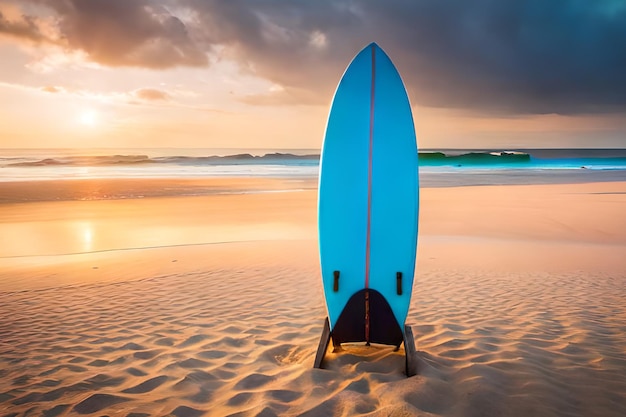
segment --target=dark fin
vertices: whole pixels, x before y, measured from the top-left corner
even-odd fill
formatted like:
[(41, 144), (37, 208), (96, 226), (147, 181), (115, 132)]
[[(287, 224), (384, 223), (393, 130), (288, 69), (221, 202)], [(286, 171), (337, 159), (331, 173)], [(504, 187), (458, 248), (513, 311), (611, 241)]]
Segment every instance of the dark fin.
[(329, 319), (326, 317), (322, 333), (319, 343), (316, 355), (314, 364), (314, 368), (321, 368), (324, 358), (330, 339), (330, 330)]
[[(335, 345), (351, 342), (366, 342), (398, 346), (403, 342), (404, 336), (400, 326), (389, 304), (382, 294), (372, 289), (362, 289), (354, 294), (347, 302), (332, 331), (332, 338)], [(369, 318), (369, 338), (366, 332), (366, 313)], [(366, 310), (366, 300), (369, 307), (369, 311)]]
[(333, 271), (334, 282), (333, 285), (333, 290), (334, 292), (338, 292), (339, 290), (339, 283), (340, 271)]
[(388, 302), (380, 292), (370, 289), (369, 301), (370, 333), (369, 342), (390, 345), (400, 345), (404, 337), (401, 325), (397, 320)]
[(402, 295), (402, 272), (398, 272), (396, 273), (397, 287), (397, 293), (398, 295)]
[(354, 294), (347, 302), (332, 331), (333, 342), (336, 347), (345, 342), (356, 342), (365, 341), (366, 336), (365, 331), (366, 322), (365, 289)]
[(365, 292), (365, 336), (366, 346), (370, 346), (370, 318), (369, 313), (370, 315), (369, 296), (369, 292), (367, 289)]
[(409, 325), (405, 325), (405, 332), (404, 343), (405, 349), (406, 365), (405, 369), (407, 377), (417, 375), (417, 369), (416, 352), (413, 334), (412, 329)]

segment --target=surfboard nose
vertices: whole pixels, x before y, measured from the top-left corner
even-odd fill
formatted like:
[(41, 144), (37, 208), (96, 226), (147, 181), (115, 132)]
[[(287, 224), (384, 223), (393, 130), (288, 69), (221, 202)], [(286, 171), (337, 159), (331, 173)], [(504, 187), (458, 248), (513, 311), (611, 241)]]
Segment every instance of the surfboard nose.
[(387, 53), (375, 42), (371, 42), (371, 43), (364, 47), (357, 55), (357, 56), (362, 55), (370, 56), (373, 54), (377, 56), (382, 57), (384, 56), (387, 60), (391, 61)]
[(368, 52), (373, 50), (382, 51), (382, 48), (375, 42), (371, 42), (371, 43), (364, 47), (361, 51), (362, 52), (368, 51)]

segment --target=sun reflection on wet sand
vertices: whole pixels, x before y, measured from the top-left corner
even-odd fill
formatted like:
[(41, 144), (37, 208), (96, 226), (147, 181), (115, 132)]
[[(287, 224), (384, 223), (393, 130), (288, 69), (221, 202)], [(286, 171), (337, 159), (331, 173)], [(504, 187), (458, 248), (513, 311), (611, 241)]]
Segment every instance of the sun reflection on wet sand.
[[(52, 256), (118, 250), (249, 241), (285, 239), (305, 239), (315, 235), (315, 192), (304, 192), (296, 204), (286, 205), (284, 209), (276, 207), (273, 201), (286, 199), (287, 195), (228, 195), (200, 197), (116, 200), (38, 202), (4, 207), (0, 217), (7, 217), (5, 222), (0, 218), (0, 258), (9, 257)], [(301, 214), (291, 220), (285, 217), (285, 210), (295, 210)], [(303, 223), (302, 218), (310, 220)]]
[(90, 222), (81, 222), (79, 224), (80, 230), (80, 234), (82, 238), (82, 252), (91, 252), (93, 249), (93, 235), (94, 235), (92, 226)]

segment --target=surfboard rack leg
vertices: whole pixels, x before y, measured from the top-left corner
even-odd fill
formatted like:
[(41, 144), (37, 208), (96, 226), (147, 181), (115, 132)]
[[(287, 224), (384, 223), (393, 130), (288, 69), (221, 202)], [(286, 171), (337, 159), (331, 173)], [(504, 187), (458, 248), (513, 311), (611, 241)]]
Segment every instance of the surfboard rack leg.
[(325, 320), (323, 329), (321, 337), (319, 343), (316, 355), (314, 364), (314, 368), (321, 368), (325, 354), (329, 344), (331, 335), (329, 321), (328, 316)]
[(416, 350), (415, 347), (414, 339), (411, 326), (405, 324), (405, 333), (404, 338), (405, 354), (406, 362), (405, 369), (407, 377), (415, 376), (417, 373)]

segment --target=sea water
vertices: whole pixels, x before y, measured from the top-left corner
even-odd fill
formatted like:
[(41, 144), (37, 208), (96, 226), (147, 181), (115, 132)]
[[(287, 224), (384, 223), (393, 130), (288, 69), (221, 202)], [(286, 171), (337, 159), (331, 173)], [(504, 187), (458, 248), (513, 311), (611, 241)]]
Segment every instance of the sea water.
[[(0, 181), (29, 181), (92, 178), (183, 178), (246, 177), (317, 178), (319, 173), (320, 149), (248, 149), (156, 148), (152, 149), (0, 149)], [(420, 178), (422, 186), (443, 186), (604, 181), (626, 181), (626, 149), (523, 149), (509, 150), (487, 149), (446, 149), (442, 150), (424, 150), (419, 152)]]
[(22, 181), (90, 178), (185, 178), (258, 176), (259, 177), (317, 177), (319, 162), (319, 152), (303, 150), (281, 150), (193, 149), (159, 148), (151, 149), (0, 149), (0, 181)]

